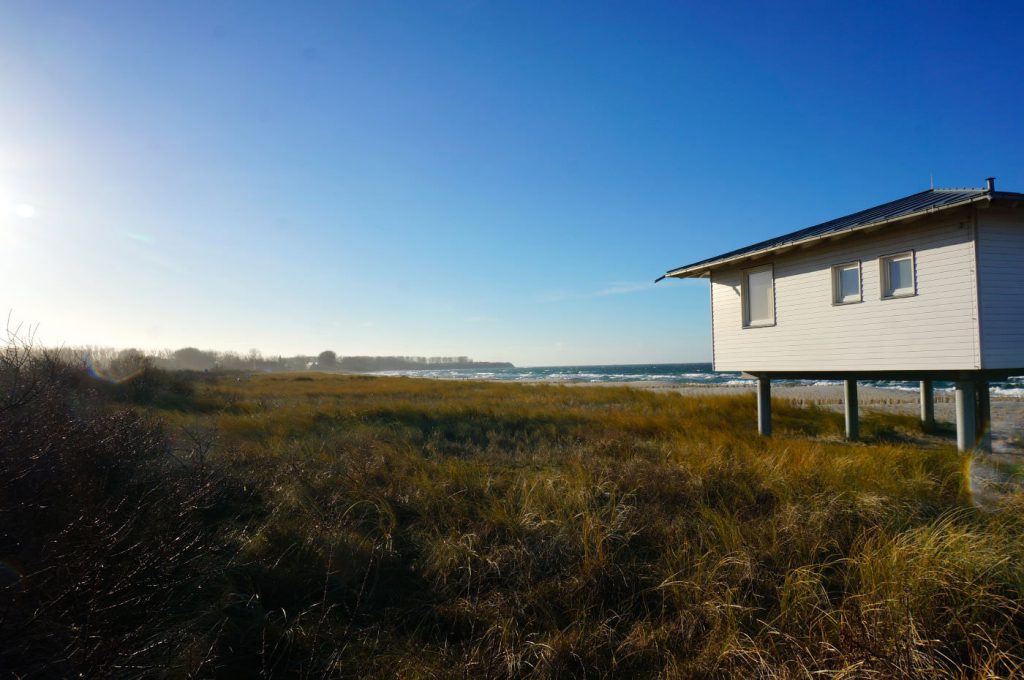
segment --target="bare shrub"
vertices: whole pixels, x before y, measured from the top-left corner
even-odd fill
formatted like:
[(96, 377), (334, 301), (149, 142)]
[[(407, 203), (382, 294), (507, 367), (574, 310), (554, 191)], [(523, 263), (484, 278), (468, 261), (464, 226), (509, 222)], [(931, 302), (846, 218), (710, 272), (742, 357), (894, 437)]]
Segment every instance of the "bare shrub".
[(162, 428), (133, 411), (103, 402), (103, 384), (90, 378), (84, 370), (18, 340), (8, 343), (0, 369), (5, 398), (0, 415), (0, 558), (4, 566), (0, 580), (0, 666), (23, 677), (144, 675), (166, 666), (195, 635), (189, 620), (203, 610), (204, 590), (220, 575), (223, 548), (201, 516), (228, 490), (224, 480), (169, 465)]

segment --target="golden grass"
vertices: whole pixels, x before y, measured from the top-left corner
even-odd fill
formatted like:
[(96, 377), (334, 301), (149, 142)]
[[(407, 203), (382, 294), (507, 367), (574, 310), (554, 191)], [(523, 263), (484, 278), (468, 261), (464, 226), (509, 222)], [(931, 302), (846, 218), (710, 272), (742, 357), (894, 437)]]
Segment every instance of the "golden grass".
[(23, 676), (462, 678), (657, 677), (661, 678), (1010, 677), (1022, 672), (1024, 619), (1024, 495), (1010, 495), (996, 513), (975, 510), (964, 490), (965, 463), (952, 446), (915, 446), (920, 433), (910, 417), (868, 415), (862, 425), (865, 443), (843, 443), (839, 415), (775, 402), (776, 437), (757, 436), (753, 396), (700, 398), (619, 388), (548, 386), (301, 374), (173, 377), (147, 368), (138, 381), (109, 385), (47, 360), (10, 374), (33, 389), (28, 398), (0, 403), (0, 605), (0, 664)]
[(1024, 565), (1022, 524), (1011, 510), (986, 516), (966, 506), (960, 458), (952, 448), (921, 448), (897, 441), (914, 423), (891, 415), (865, 418), (869, 443), (843, 444), (838, 415), (775, 403), (777, 437), (756, 436), (753, 397), (691, 397), (625, 389), (302, 375), (273, 375), (223, 380), (200, 390), (201, 412), (163, 412), (160, 417), (182, 426), (203, 422), (220, 432), (213, 464), (260, 490), (262, 510), (236, 532), (245, 556), (228, 580), (237, 597), (260, 597), (260, 634), (276, 636), (278, 663), (313, 664), (317, 673), (366, 677), (654, 677), (735, 676), (760, 677), (954, 677), (1012, 675), (1020, 665)]

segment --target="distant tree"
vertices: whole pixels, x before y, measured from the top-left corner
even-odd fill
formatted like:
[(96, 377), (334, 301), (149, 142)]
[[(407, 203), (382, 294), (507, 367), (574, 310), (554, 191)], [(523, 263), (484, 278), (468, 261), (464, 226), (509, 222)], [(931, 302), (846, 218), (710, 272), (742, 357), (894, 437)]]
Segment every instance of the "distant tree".
[(115, 358), (110, 361), (109, 372), (111, 377), (116, 380), (122, 380), (141, 373), (152, 367), (152, 360), (142, 352), (136, 349), (126, 349), (119, 352)]
[(231, 351), (226, 351), (218, 355), (217, 360), (220, 367), (226, 370), (239, 370), (243, 369), (245, 364), (243, 359), (237, 352)]
[(317, 360), (317, 367), (323, 369), (334, 369), (337, 365), (337, 357), (335, 352), (329, 350), (325, 350), (318, 355)]
[(211, 353), (205, 352), (193, 347), (186, 347), (178, 350), (174, 352), (174, 358), (177, 368), (185, 370), (209, 370), (215, 367), (217, 359), (215, 355)]

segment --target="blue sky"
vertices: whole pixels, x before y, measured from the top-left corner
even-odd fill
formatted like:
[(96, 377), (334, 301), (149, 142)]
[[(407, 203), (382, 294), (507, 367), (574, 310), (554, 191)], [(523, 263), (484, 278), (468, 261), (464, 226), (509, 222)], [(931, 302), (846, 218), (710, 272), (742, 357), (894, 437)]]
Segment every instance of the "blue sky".
[(1020, 47), (1021, 3), (777, 3), (341, 2), (319, 3), (84, 3), (7, 0), (0, 8), (0, 304), (15, 320), (39, 325), (38, 337), (48, 344), (210, 348), (295, 353), (468, 355), (526, 365), (710, 360), (707, 282), (651, 281), (666, 269), (929, 187), (980, 186), (992, 174), (1001, 188), (1024, 191), (1024, 60)]

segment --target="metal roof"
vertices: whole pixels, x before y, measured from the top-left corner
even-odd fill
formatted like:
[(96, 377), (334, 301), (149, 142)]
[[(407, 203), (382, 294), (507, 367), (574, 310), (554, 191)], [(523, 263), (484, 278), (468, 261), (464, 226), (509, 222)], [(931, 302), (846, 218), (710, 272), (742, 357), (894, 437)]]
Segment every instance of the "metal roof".
[(931, 189), (823, 223), (770, 239), (670, 270), (660, 278), (671, 277), (687, 278), (703, 276), (713, 268), (734, 260), (744, 259), (842, 233), (865, 229), (914, 216), (943, 210), (983, 200), (1007, 199), (1020, 201), (1024, 199), (1024, 194), (1005, 192), (997, 192), (991, 189), (968, 188), (964, 189)]

